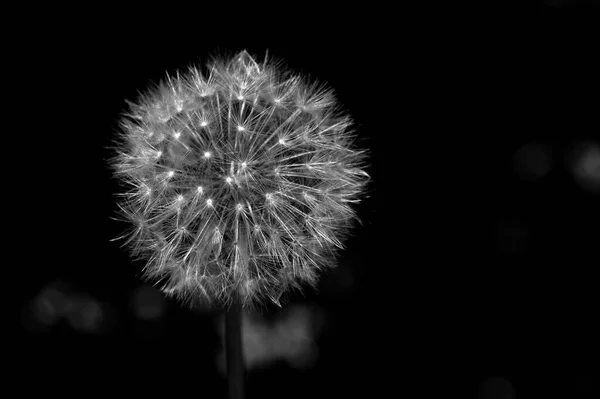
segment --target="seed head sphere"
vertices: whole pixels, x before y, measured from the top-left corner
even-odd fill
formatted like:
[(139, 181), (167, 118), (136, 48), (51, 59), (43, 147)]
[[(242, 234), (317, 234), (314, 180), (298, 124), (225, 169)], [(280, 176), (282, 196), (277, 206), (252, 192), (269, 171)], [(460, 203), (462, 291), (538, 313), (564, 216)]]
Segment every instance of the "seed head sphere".
[(185, 75), (170, 76), (137, 100), (123, 116), (110, 162), (115, 176), (124, 188), (118, 195), (119, 215), (132, 227), (121, 237), (134, 255), (147, 260), (143, 276), (161, 285), (163, 292), (189, 302), (199, 301), (226, 305), (236, 301), (250, 307), (270, 301), (279, 305), (282, 295), (293, 288), (300, 290), (303, 284), (315, 287), (320, 270), (335, 265), (335, 255), (357, 217), (352, 205), (360, 200), (369, 178), (364, 169), (367, 156), (366, 151), (354, 147), (355, 136), (350, 117), (344, 114), (330, 89), (284, 70), (279, 63), (265, 61), (259, 63), (245, 50), (231, 58), (215, 60), (203, 70), (192, 66)]

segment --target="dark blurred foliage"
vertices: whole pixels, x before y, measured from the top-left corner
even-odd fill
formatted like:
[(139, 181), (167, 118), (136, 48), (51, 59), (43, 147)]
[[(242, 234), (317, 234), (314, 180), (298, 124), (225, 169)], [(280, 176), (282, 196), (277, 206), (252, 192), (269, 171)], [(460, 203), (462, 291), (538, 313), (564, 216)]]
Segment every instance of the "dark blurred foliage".
[(353, 116), (372, 155), (372, 192), (358, 208), (363, 224), (356, 227), (336, 270), (322, 278), (318, 293), (292, 294), (285, 309), (269, 308), (250, 319), (253, 363), (247, 377), (247, 398), (348, 397), (481, 397), (539, 397), (588, 398), (598, 387), (597, 275), (600, 213), (599, 172), (600, 125), (598, 121), (598, 14), (592, 5), (557, 6), (553, 3), (493, 2), (484, 6), (403, 6), (396, 9), (349, 7), (331, 12), (304, 7), (277, 17), (266, 12), (258, 19), (229, 20), (225, 14), (186, 12), (191, 19), (179, 19), (162, 6), (151, 19), (141, 14), (124, 15), (122, 9), (41, 12), (11, 63), (25, 76), (14, 81), (23, 95), (19, 103), (29, 105), (18, 119), (19, 161), (11, 166), (28, 173), (11, 187), (19, 196), (21, 222), (13, 235), (20, 256), (8, 260), (23, 277), (13, 282), (12, 299), (18, 311), (19, 344), (10, 367), (22, 389), (87, 397), (104, 389), (114, 395), (191, 392), (196, 397), (225, 397), (218, 309), (187, 309), (138, 280), (144, 262), (133, 260), (112, 240), (125, 226), (111, 220), (115, 209), (113, 193), (117, 188), (106, 166), (106, 150), (126, 102), (166, 73), (205, 60), (208, 55), (244, 50), (283, 59), (289, 67), (327, 82)]

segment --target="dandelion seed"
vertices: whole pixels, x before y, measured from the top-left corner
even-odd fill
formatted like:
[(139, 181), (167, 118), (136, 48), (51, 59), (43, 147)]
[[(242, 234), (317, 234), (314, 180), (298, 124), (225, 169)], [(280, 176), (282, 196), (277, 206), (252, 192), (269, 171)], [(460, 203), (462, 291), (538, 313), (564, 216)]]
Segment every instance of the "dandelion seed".
[[(204, 75), (199, 68), (191, 68), (187, 75), (171, 77), (155, 91), (143, 96), (137, 104), (132, 104), (122, 129), (112, 162), (116, 175), (130, 187), (119, 204), (124, 220), (131, 222), (131, 233), (126, 242), (135, 254), (144, 255), (149, 261), (144, 271), (147, 278), (161, 283), (162, 291), (190, 302), (197, 299), (225, 305), (239, 299), (244, 306), (255, 306), (268, 301), (279, 305), (284, 294), (303, 285), (314, 286), (321, 269), (335, 266), (335, 256), (357, 215), (351, 205), (359, 202), (370, 177), (364, 170), (367, 160), (366, 151), (353, 146), (355, 135), (350, 117), (343, 113), (332, 92), (285, 71), (277, 63), (259, 62), (243, 51), (231, 59), (215, 61)], [(235, 190), (222, 187), (235, 184)]]

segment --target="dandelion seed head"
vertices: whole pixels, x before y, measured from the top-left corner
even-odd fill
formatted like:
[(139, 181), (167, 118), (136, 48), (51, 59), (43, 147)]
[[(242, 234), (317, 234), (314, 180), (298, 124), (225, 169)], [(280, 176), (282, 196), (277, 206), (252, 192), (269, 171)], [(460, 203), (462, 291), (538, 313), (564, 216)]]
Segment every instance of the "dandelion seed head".
[(240, 299), (245, 306), (255, 306), (269, 301), (279, 304), (284, 294), (305, 285), (315, 286), (320, 271), (335, 264), (335, 257), (357, 216), (352, 205), (360, 201), (370, 176), (365, 172), (367, 157), (365, 150), (354, 146), (355, 133), (351, 119), (336, 102), (332, 91), (284, 70), (280, 64), (258, 61), (243, 50), (230, 59), (216, 59), (205, 71), (200, 67), (191, 67), (188, 74), (170, 77), (155, 90), (141, 97), (124, 118), (112, 162), (116, 175), (128, 188), (119, 204), (124, 219), (130, 222), (131, 228), (126, 243), (133, 253), (146, 258), (145, 277), (158, 283), (164, 292), (190, 302), (197, 300), (224, 305)]

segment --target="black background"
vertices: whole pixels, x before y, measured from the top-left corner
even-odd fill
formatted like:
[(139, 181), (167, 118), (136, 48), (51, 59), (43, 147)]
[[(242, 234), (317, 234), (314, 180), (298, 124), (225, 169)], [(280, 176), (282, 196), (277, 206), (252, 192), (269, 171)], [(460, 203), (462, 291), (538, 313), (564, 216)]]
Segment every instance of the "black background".
[[(20, 219), (15, 234), (19, 255), (7, 262), (24, 275), (14, 283), (20, 340), (15, 373), (23, 388), (87, 397), (100, 390), (116, 394), (192, 393), (195, 397), (225, 397), (225, 383), (214, 362), (220, 343), (214, 324), (219, 312), (194, 313), (169, 299), (164, 317), (155, 325), (134, 318), (130, 295), (141, 283), (137, 275), (142, 266), (112, 241), (124, 227), (113, 221), (115, 184), (106, 165), (107, 150), (126, 100), (174, 70), (201, 63), (212, 54), (243, 50), (263, 57), (266, 48), (290, 68), (329, 83), (355, 121), (372, 155), (372, 190), (357, 210), (364, 224), (356, 228), (340, 258), (339, 270), (323, 277), (318, 292), (292, 297), (291, 302), (317, 304), (328, 316), (327, 328), (318, 338), (319, 358), (315, 366), (302, 372), (280, 363), (247, 374), (248, 398), (345, 397), (349, 395), (372, 397), (476, 397), (478, 384), (489, 376), (503, 376), (512, 382), (519, 397), (588, 397), (577, 381), (598, 372), (597, 282), (600, 198), (577, 184), (562, 158), (578, 140), (599, 140), (598, 112), (597, 11), (589, 6), (563, 8), (540, 5), (474, 8), (368, 9), (348, 7), (331, 11), (299, 5), (279, 12), (213, 11), (160, 10), (127, 14), (121, 9), (40, 12), (11, 62), (23, 76), (7, 81), (17, 86), (19, 114), (13, 168), (27, 174), (17, 177), (12, 194), (18, 197), (6, 211)], [(84, 334), (62, 322), (42, 330), (31, 328), (30, 303), (46, 285), (60, 280), (72, 291), (90, 295), (110, 307), (112, 326), (106, 333)], [(514, 172), (515, 151), (533, 140), (546, 144), (554, 153), (551, 172), (537, 182), (522, 182)], [(500, 226), (526, 226), (528, 237), (517, 252), (509, 250), (517, 238), (501, 234)], [(353, 285), (340, 288), (340, 273), (350, 273)]]

